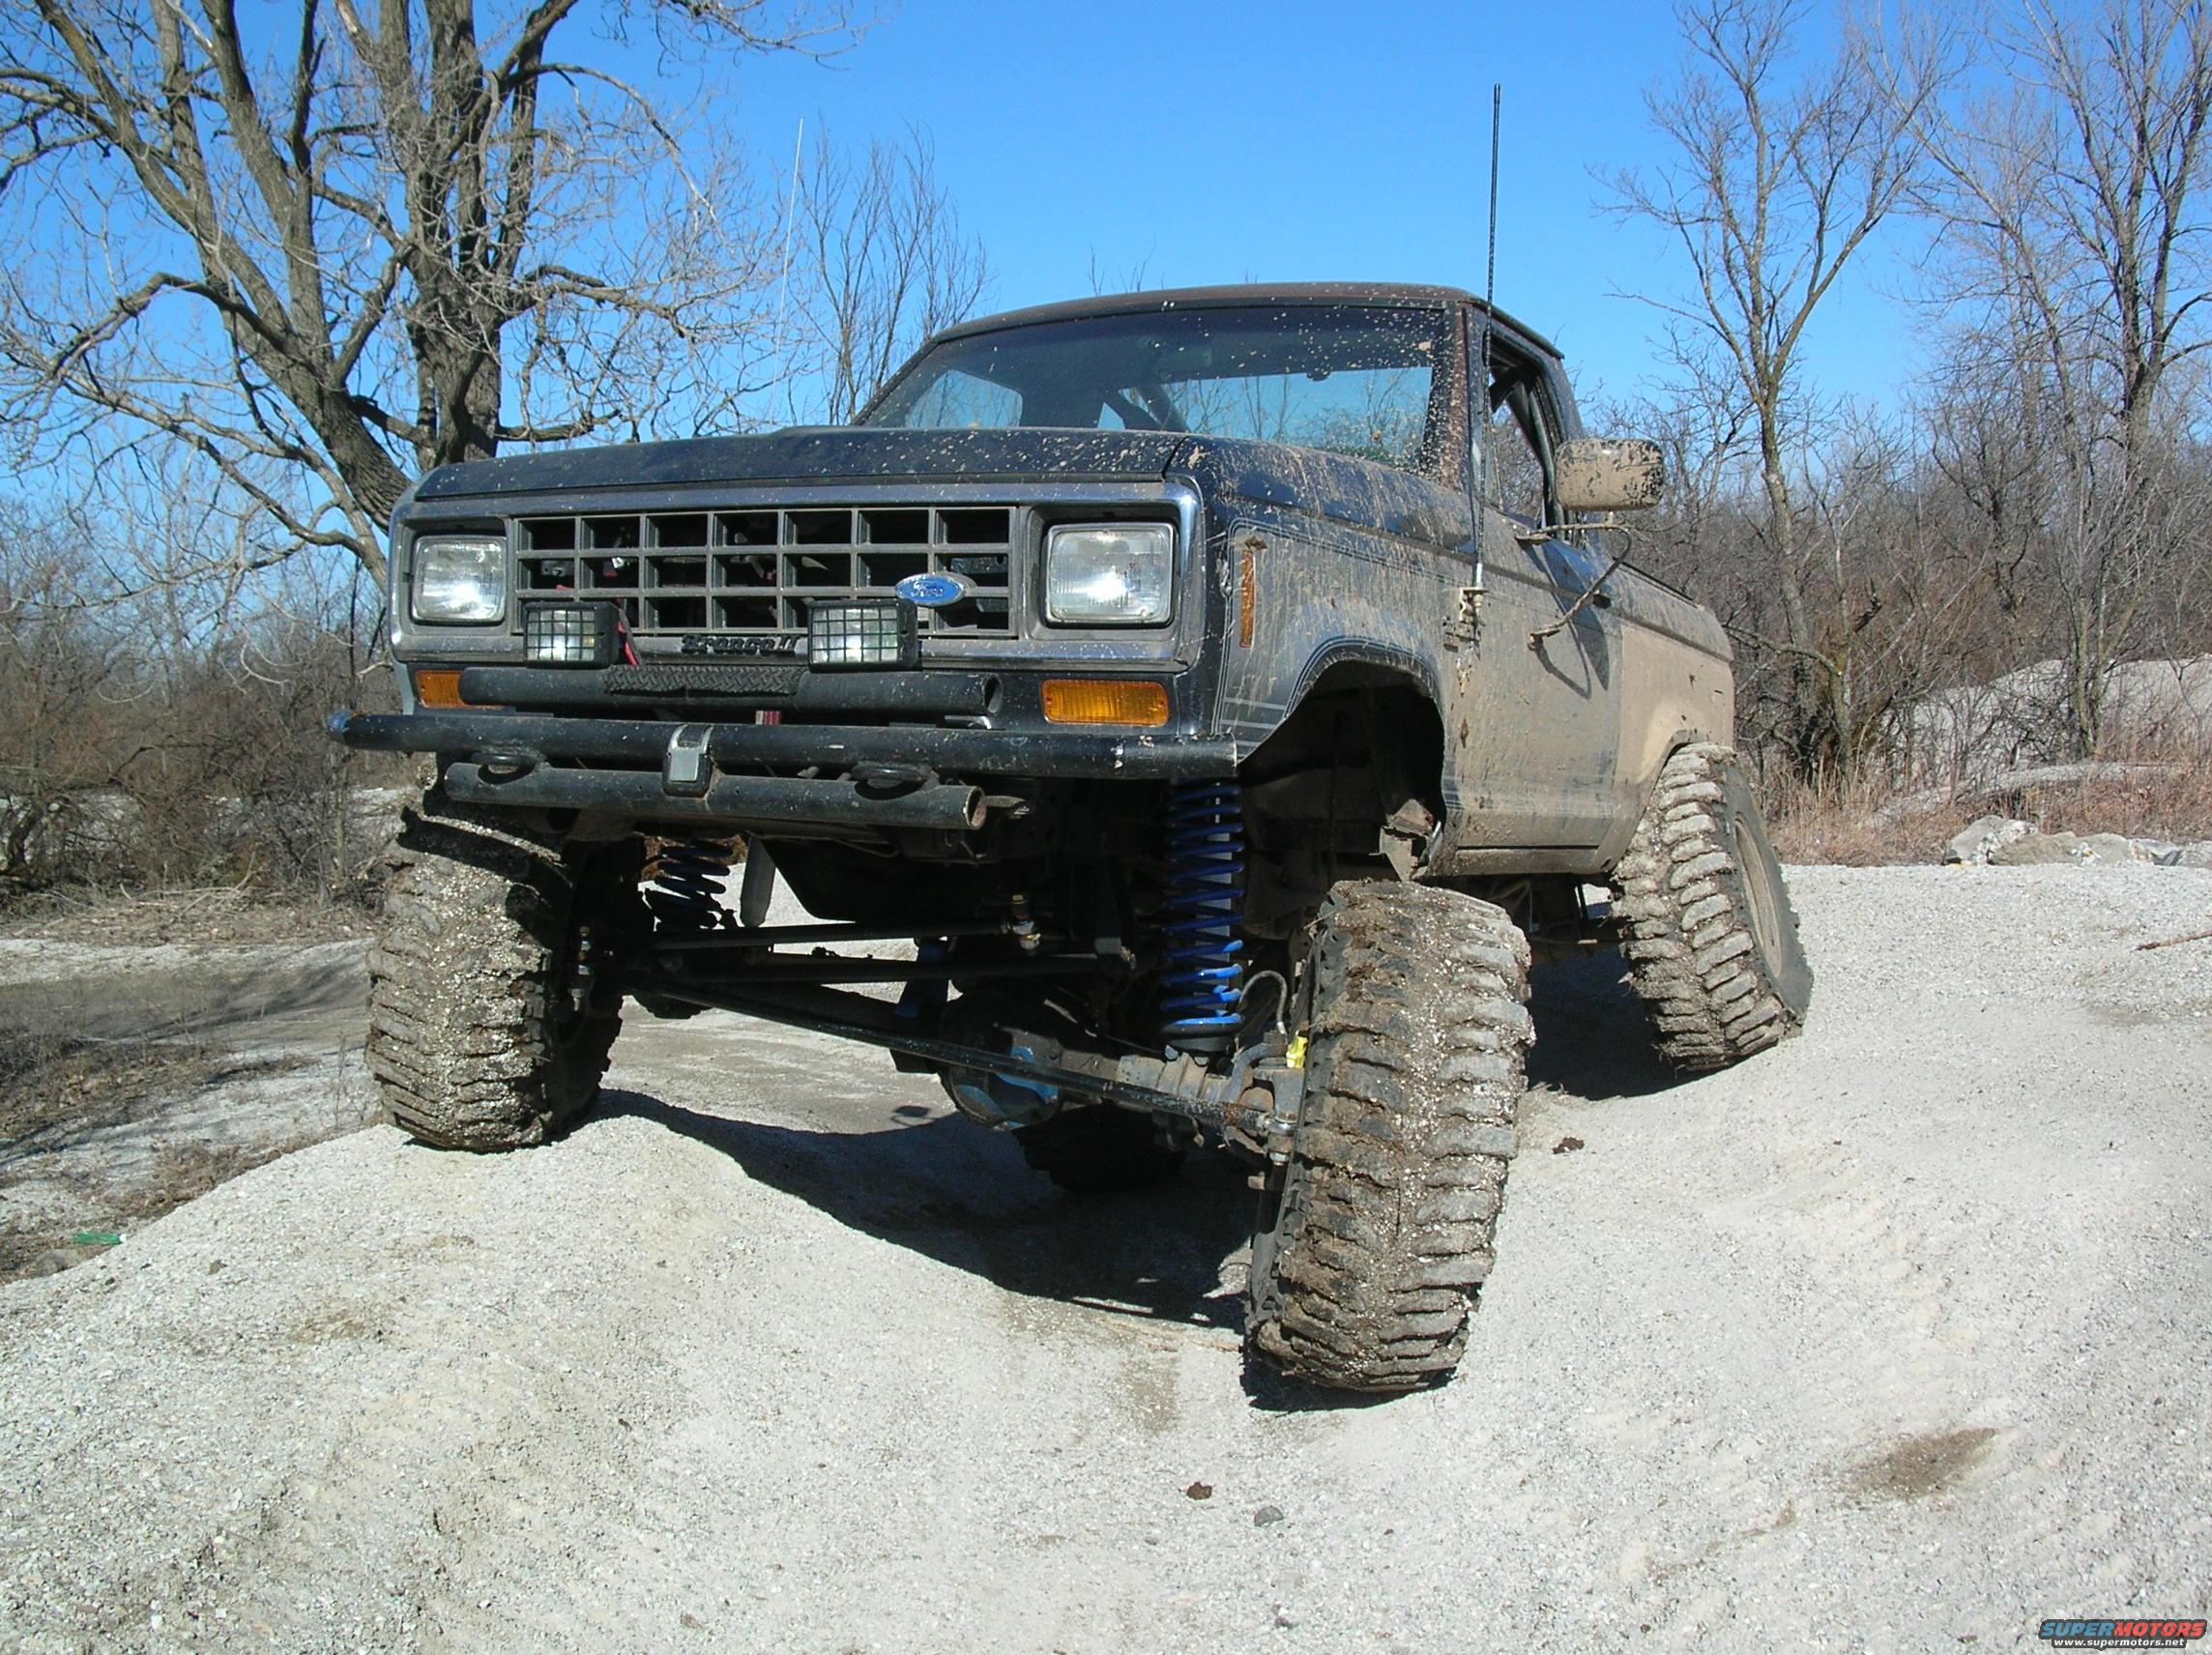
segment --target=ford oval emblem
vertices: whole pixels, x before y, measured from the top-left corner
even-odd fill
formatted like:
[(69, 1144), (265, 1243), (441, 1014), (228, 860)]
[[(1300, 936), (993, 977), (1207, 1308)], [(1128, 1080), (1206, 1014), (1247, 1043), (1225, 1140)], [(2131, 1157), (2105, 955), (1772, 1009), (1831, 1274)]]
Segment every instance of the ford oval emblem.
[(923, 608), (938, 609), (962, 601), (970, 595), (970, 583), (955, 574), (932, 571), (910, 575), (896, 582), (895, 591), (899, 596)]

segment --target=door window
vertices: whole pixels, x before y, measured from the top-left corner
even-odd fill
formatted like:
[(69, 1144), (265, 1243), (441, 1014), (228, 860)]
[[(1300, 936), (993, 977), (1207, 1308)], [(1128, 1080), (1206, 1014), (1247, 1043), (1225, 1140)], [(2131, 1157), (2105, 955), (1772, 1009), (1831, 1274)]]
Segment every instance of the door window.
[(1525, 425), (1509, 404), (1494, 407), (1485, 439), (1485, 473), (1490, 498), (1508, 514), (1532, 527), (1545, 521), (1545, 504), (1548, 492), (1544, 469)]
[(1553, 437), (1540, 389), (1539, 367), (1493, 339), (1488, 398), (1489, 415), (1483, 432), (1482, 471), (1487, 498), (1510, 515), (1532, 527), (1560, 522), (1553, 481)]

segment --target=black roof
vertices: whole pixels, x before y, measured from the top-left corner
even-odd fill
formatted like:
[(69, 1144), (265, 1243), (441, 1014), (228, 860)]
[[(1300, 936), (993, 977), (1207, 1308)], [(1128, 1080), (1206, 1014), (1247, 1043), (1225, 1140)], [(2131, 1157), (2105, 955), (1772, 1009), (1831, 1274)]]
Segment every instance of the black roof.
[[(1138, 314), (1175, 309), (1259, 305), (1361, 305), (1441, 309), (1465, 305), (1483, 309), (1486, 302), (1467, 290), (1444, 285), (1379, 282), (1304, 282), (1265, 284), (1237, 284), (1151, 290), (1093, 297), (1012, 310), (959, 323), (940, 331), (936, 339), (955, 338), (1015, 327), (1098, 315)], [(1559, 354), (1549, 341), (1500, 309), (1490, 307), (1499, 325), (1553, 356)]]

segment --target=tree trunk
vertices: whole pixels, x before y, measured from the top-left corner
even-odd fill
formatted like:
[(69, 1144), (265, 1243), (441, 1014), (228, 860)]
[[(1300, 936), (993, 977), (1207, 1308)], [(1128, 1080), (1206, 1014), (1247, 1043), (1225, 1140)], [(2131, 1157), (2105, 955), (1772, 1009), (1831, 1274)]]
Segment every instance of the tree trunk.
[(1819, 772), (1828, 743), (1821, 730), (1827, 685), (1817, 680), (1802, 580), (1795, 554), (1793, 506), (1783, 456), (1778, 416), (1764, 405), (1760, 408), (1761, 473), (1767, 507), (1767, 533), (1789, 652), (1787, 717), (1791, 760), (1803, 779), (1811, 779)]

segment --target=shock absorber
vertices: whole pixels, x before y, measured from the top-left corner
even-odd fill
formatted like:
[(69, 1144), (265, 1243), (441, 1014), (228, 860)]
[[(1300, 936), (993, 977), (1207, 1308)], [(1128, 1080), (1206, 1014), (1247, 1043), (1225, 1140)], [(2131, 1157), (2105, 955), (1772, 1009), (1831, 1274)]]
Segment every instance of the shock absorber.
[(1160, 1035), (1165, 1044), (1192, 1053), (1222, 1052), (1232, 1043), (1239, 1022), (1243, 943), (1235, 934), (1240, 918), (1243, 872), (1243, 834), (1240, 787), (1231, 780), (1179, 783), (1171, 788), (1167, 810), (1167, 871), (1163, 922), (1166, 941)]
[(645, 892), (645, 901), (658, 927), (671, 930), (711, 930), (725, 922), (726, 913), (719, 900), (733, 859), (730, 845), (704, 839), (662, 842), (655, 874)]

